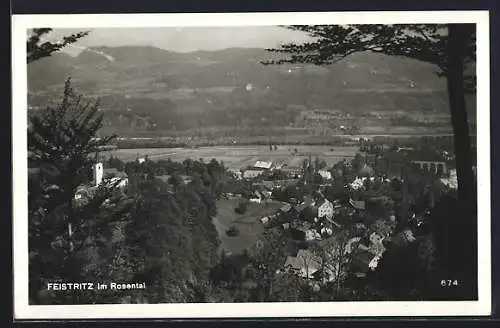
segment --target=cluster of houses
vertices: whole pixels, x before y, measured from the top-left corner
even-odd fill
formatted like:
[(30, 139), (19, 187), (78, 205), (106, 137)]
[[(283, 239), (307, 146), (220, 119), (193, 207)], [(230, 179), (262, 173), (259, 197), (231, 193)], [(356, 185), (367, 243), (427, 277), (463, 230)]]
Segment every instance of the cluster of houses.
[[(234, 169), (228, 170), (238, 179), (242, 179), (251, 180), (257, 178), (261, 176), (267, 172), (272, 172), (278, 170), (283, 173), (290, 178), (302, 178), (303, 174), (303, 167), (295, 165), (289, 163), (285, 160), (271, 161), (266, 161), (260, 160), (251, 166), (245, 169)], [(326, 169), (317, 170), (317, 172), (323, 179), (328, 180), (332, 180), (332, 175), (330, 171)]]
[[(295, 206), (286, 203), (276, 214), (261, 218), (261, 222), (268, 228), (281, 225), (284, 230), (288, 230), (297, 247), (286, 259), (284, 268), (292, 268), (304, 278), (314, 281), (320, 278), (327, 281), (335, 280), (339, 271), (324, 265), (320, 256), (310, 250), (312, 245), (316, 245), (322, 248), (332, 248), (331, 250), (324, 249), (324, 251), (335, 253), (350, 267), (350, 271), (358, 278), (365, 278), (368, 272), (376, 269), (380, 260), (384, 255), (387, 243), (402, 246), (415, 241), (415, 237), (409, 228), (395, 233), (396, 221), (394, 214), (390, 213), (387, 217), (380, 217), (375, 220), (367, 219), (366, 211), (369, 206), (365, 201), (350, 200), (347, 206), (343, 205), (338, 201), (331, 202), (325, 198), (318, 202), (312, 199), (308, 198), (301, 203)], [(336, 240), (339, 232), (348, 230), (349, 240)], [(375, 201), (380, 202), (381, 198)]]
[[(343, 203), (339, 200), (330, 201), (323, 196), (319, 187), (316, 197), (305, 196), (303, 201), (297, 204), (291, 200), (273, 214), (260, 218), (260, 222), (267, 228), (278, 227), (289, 232), (296, 246), (288, 255), (285, 261), (285, 268), (291, 268), (312, 283), (319, 279), (330, 281), (335, 280), (340, 271), (326, 268), (322, 259), (310, 249), (313, 244), (323, 248), (333, 247), (332, 252), (341, 252), (349, 268), (349, 272), (362, 279), (370, 272), (377, 268), (389, 245), (399, 247), (407, 245), (417, 240), (412, 229), (407, 228), (396, 230), (396, 218), (394, 210), (394, 200), (387, 196), (367, 197), (363, 199), (349, 199), (348, 203)], [(370, 171), (362, 177), (358, 177), (351, 183), (344, 187), (354, 190), (362, 190), (366, 185), (366, 179), (375, 182), (377, 178), (380, 183), (391, 183), (393, 179), (374, 177)], [(273, 189), (278, 186), (271, 181), (266, 181), (268, 193), (256, 199), (264, 199), (270, 196)], [(348, 240), (335, 240), (341, 231), (347, 231)], [(324, 179), (331, 179), (331, 174), (322, 174), (318, 171)], [(266, 185), (261, 182), (259, 185)]]
[(104, 168), (103, 164), (102, 162), (98, 162), (93, 165), (92, 170), (92, 179), (90, 183), (81, 185), (77, 188), (74, 198), (77, 203), (82, 203), (87, 201), (93, 197), (98, 188), (104, 184), (114, 188), (119, 192), (125, 191), (128, 184), (128, 175), (124, 172), (120, 171), (115, 168)]

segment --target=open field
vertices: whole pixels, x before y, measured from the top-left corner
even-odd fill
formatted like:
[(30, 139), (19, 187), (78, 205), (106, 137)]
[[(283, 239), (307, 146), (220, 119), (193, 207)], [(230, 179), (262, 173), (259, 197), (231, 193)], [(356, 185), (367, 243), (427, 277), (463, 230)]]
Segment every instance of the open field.
[[(217, 215), (214, 219), (214, 223), (219, 234), (221, 242), (221, 248), (234, 254), (242, 253), (247, 248), (255, 244), (259, 237), (264, 232), (264, 228), (259, 219), (262, 217), (273, 213), (282, 206), (280, 202), (272, 201), (260, 204), (253, 203), (249, 203), (245, 214), (239, 214), (235, 213), (234, 209), (237, 205), (238, 199), (222, 199), (217, 202)], [(241, 234), (237, 236), (230, 237), (226, 235), (226, 230), (234, 224)]]
[[(313, 159), (317, 156), (326, 162), (330, 166), (345, 158), (349, 159), (354, 157), (359, 148), (354, 146), (353, 147), (337, 146), (332, 147), (326, 146), (278, 146), (277, 150), (270, 151), (268, 146), (216, 146), (214, 147), (186, 148), (156, 148), (134, 149), (121, 149), (113, 150), (108, 153), (124, 161), (132, 161), (139, 157), (143, 157), (146, 155), (153, 160), (167, 159), (169, 158), (173, 161), (182, 161), (188, 158), (195, 160), (202, 158), (207, 162), (214, 158), (219, 161), (223, 161), (226, 167), (239, 169), (253, 164), (258, 160), (265, 160), (276, 161), (283, 160), (293, 166), (295, 166), (310, 155)], [(296, 148), (297, 153), (293, 153)]]

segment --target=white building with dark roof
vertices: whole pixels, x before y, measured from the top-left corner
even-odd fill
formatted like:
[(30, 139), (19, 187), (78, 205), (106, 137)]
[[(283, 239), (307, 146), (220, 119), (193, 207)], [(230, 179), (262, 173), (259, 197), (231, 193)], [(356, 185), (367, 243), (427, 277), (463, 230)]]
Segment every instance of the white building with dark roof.
[(263, 169), (268, 170), (272, 168), (273, 162), (271, 161), (258, 161), (254, 164), (254, 168), (261, 169)]
[(332, 203), (326, 199), (325, 199), (323, 203), (318, 207), (318, 217), (321, 218), (325, 217), (328, 218), (332, 218), (333, 216), (334, 211), (334, 207)]
[(256, 178), (263, 174), (264, 172), (264, 170), (245, 170), (243, 174), (243, 178), (248, 179)]
[(330, 180), (332, 179), (332, 175), (330, 171), (326, 170), (319, 170), (318, 173), (322, 178), (326, 180)]

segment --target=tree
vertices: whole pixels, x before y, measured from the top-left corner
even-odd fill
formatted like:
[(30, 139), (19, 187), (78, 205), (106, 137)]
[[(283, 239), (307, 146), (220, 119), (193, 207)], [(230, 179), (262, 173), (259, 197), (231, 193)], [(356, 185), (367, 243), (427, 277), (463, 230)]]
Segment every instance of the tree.
[(459, 196), (463, 205), (464, 215), (470, 220), (475, 220), (476, 191), (472, 169), (472, 156), (465, 102), (465, 92), (475, 92), (475, 75), (464, 75), (465, 66), (474, 66), (476, 58), (476, 33), (474, 24), (423, 24), (381, 25), (364, 24), (360, 25), (312, 25), (288, 26), (289, 29), (307, 32), (314, 40), (300, 44), (292, 43), (286, 44), (277, 49), (266, 50), (291, 56), (276, 60), (266, 61), (262, 64), (309, 63), (316, 65), (327, 65), (335, 63), (354, 53), (361, 52), (369, 52), (378, 53), (394, 56), (402, 56), (437, 65), (439, 76), (443, 76), (447, 79), (449, 102), (451, 112), (457, 163), (457, 173), (460, 177), (459, 184)]
[(330, 298), (329, 300), (334, 300), (336, 296), (343, 295), (343, 284), (348, 272), (347, 267), (350, 260), (350, 256), (348, 252), (349, 233), (348, 229), (340, 232), (333, 237), (326, 239), (325, 242), (320, 245), (316, 245), (313, 249), (313, 253), (317, 255), (320, 259), (322, 275), (322, 281), (323, 285), (327, 282), (327, 278), (331, 278), (333, 282)]
[[(477, 251), (477, 189), (472, 168), (473, 160), (465, 100), (466, 93), (474, 93), (476, 87), (475, 74), (466, 74), (467, 70), (476, 66), (476, 35), (475, 24), (415, 24), (393, 25), (361, 25), (296, 26), (289, 26), (288, 28), (308, 33), (314, 40), (300, 44), (292, 43), (286, 44), (277, 49), (268, 49), (269, 51), (284, 54), (286, 57), (273, 61), (267, 61), (262, 64), (307, 63), (318, 65), (327, 65), (336, 63), (350, 55), (359, 52), (367, 52), (406, 57), (433, 64), (437, 67), (437, 75), (446, 78), (449, 103), (454, 136), (458, 180), (458, 193), (460, 212), (455, 220), (458, 231), (468, 231), (468, 246), (471, 251), (467, 253), (468, 258), (463, 260), (463, 270), (468, 264), (471, 281), (476, 281)], [(389, 160), (388, 170), (392, 171), (393, 163)], [(477, 294), (477, 290), (471, 291), (470, 296)]]
[(78, 41), (79, 39), (88, 35), (89, 31), (80, 32), (76, 33), (63, 37), (61, 41), (56, 42), (44, 41), (43, 36), (50, 33), (53, 30), (50, 28), (36, 28), (31, 30), (27, 42), (27, 60), (28, 64), (42, 58), (49, 57), (54, 53), (59, 51), (65, 47)]
[[(74, 265), (70, 264), (75, 260), (75, 252), (78, 247), (75, 243), (75, 233), (89, 215), (83, 215), (74, 206), (74, 197), (78, 186), (88, 181), (86, 174), (93, 161), (90, 155), (94, 153), (101, 147), (109, 143), (115, 136), (111, 136), (96, 138), (97, 134), (102, 125), (103, 115), (98, 113), (99, 102), (84, 101), (82, 97), (74, 92), (70, 79), (67, 79), (64, 88), (63, 99), (57, 106), (48, 108), (42, 114), (31, 117), (28, 132), (28, 139), (29, 161), (35, 166), (40, 168), (40, 181), (43, 190), (37, 195), (32, 194), (30, 200), (30, 220), (51, 221), (58, 221), (60, 225), (64, 225), (66, 231), (65, 235), (66, 279), (77, 281)], [(90, 202), (88, 210), (92, 209), (98, 211), (99, 206), (108, 197), (105, 191), (101, 196)], [(65, 234), (58, 230), (52, 236), (55, 240)]]
[(258, 285), (258, 290), (257, 301), (269, 301), (274, 293), (274, 285), (277, 275), (277, 270), (282, 268), (286, 258), (286, 250), (289, 240), (283, 231), (275, 228), (266, 230), (261, 236), (256, 245), (249, 250), (252, 265), (255, 270), (256, 275), (254, 278)]
[(235, 209), (235, 213), (240, 214), (245, 214), (245, 213), (247, 209), (247, 201), (245, 200), (241, 200), (243, 201), (240, 201)]
[(363, 159), (362, 155), (360, 153), (356, 153), (356, 154), (353, 160), (352, 161), (352, 167), (355, 173), (358, 174), (359, 172), (363, 167), (364, 162)]
[(425, 293), (425, 289), (429, 282), (428, 272), (426, 271), (426, 267), (418, 255), (419, 244), (416, 242), (407, 246), (401, 247), (390, 247), (384, 254), (375, 271), (370, 273), (368, 278), (377, 286), (381, 288), (393, 299), (402, 300), (422, 300)]

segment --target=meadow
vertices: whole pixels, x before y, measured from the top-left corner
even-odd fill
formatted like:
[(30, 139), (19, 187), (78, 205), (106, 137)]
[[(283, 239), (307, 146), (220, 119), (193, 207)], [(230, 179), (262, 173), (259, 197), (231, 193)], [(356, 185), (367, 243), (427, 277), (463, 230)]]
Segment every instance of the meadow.
[[(240, 254), (246, 249), (256, 243), (260, 235), (265, 231), (262, 223), (258, 220), (262, 217), (273, 213), (283, 206), (280, 202), (274, 201), (270, 201), (261, 204), (253, 203), (249, 203), (245, 214), (238, 214), (234, 210), (238, 203), (239, 199), (222, 199), (217, 201), (217, 214), (213, 221), (219, 235), (222, 249), (233, 254)], [(227, 236), (226, 231), (233, 225), (239, 230), (238, 236)]]
[(306, 146), (302, 145), (292, 146), (286, 146), (280, 145), (276, 150), (270, 151), (269, 146), (261, 145), (254, 146), (222, 146), (191, 148), (155, 148), (133, 149), (118, 149), (107, 152), (108, 157), (111, 155), (124, 161), (130, 161), (147, 156), (152, 160), (162, 160), (170, 159), (173, 161), (183, 161), (189, 158), (194, 160), (198, 160), (202, 157), (204, 161), (209, 161), (213, 158), (223, 162), (226, 167), (232, 169), (237, 169), (244, 168), (249, 165), (253, 165), (257, 160), (280, 161), (284, 161), (291, 166), (300, 166), (303, 160), (310, 156), (314, 160), (316, 156), (325, 161), (329, 167), (345, 158), (351, 160), (359, 150), (359, 147), (353, 146)]

